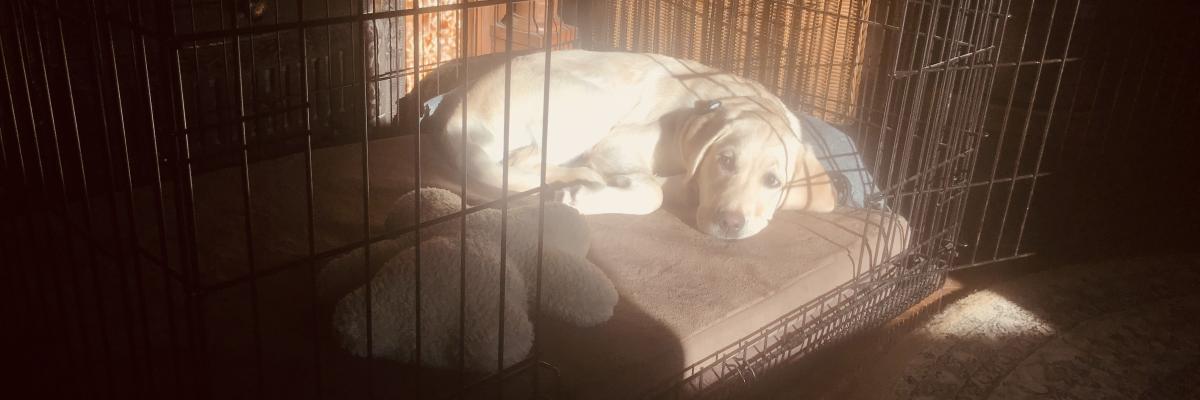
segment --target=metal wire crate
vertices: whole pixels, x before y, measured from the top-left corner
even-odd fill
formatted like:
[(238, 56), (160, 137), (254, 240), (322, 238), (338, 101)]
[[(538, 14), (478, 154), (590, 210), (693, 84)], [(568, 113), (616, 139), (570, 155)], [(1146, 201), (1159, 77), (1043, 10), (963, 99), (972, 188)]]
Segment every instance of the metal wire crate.
[[(895, 316), (941, 285), (947, 271), (1033, 255), (1026, 229), (1039, 182), (1049, 174), (1043, 158), (1064, 145), (1050, 139), (1076, 111), (1076, 98), (1059, 95), (1077, 89), (1082, 51), (1074, 44), (1090, 9), (1082, 0), (747, 0), (547, 2), (499, 0), (417, 2), (326, 0), (174, 0), (170, 1), (22, 0), (0, 5), (0, 54), (5, 92), (0, 101), (0, 145), (4, 154), (3, 221), (14, 261), (8, 271), (33, 335), (52, 343), (28, 377), (30, 382), (58, 382), (63, 374), (75, 385), (48, 385), (57, 396), (97, 393), (109, 397), (212, 397), (215, 346), (210, 318), (229, 309), (220, 294), (246, 289), (251, 354), (236, 360), (248, 370), (247, 397), (273, 397), (264, 388), (263, 353), (274, 351), (263, 339), (261, 320), (269, 317), (257, 288), (289, 273), (313, 281), (317, 264), (332, 256), (373, 244), (432, 224), (427, 222), (400, 232), (372, 232), (369, 227), (371, 146), (375, 139), (421, 133), (420, 104), (515, 52), (567, 47), (657, 52), (696, 60), (761, 81), (793, 107), (839, 125), (857, 141), (881, 190), (872, 194), (874, 211), (891, 210), (907, 218), (913, 230), (909, 247), (883, 262), (856, 266), (854, 279), (676, 374), (652, 396), (718, 396), (770, 368)], [(197, 241), (195, 175), (234, 166), (243, 191), (238, 207), (254, 208), (252, 164), (291, 154), (304, 154), (299, 193), (308, 203), (299, 215), (307, 232), (306, 255), (283, 261), (258, 259), (248, 250), (245, 273), (222, 282), (206, 282), (199, 269), (204, 248)], [(318, 247), (312, 173), (314, 148), (361, 143), (362, 204), (361, 240), (331, 248)], [(467, 392), (525, 390), (554, 395), (555, 367), (535, 358), (481, 379), (429, 379)], [(311, 331), (295, 335), (312, 351), (288, 356), (317, 370), (318, 379), (294, 381), (295, 395), (322, 396), (321, 367), (332, 362), (322, 350), (320, 306), (306, 298), (302, 310), (312, 314)], [(254, 249), (255, 221), (248, 212), (238, 221), (248, 249)], [(361, 395), (370, 395), (377, 380), (368, 367)], [(436, 393), (416, 373), (415, 394)], [(536, 190), (488, 204), (503, 206)], [(150, 208), (153, 219), (141, 219), (135, 211)]]

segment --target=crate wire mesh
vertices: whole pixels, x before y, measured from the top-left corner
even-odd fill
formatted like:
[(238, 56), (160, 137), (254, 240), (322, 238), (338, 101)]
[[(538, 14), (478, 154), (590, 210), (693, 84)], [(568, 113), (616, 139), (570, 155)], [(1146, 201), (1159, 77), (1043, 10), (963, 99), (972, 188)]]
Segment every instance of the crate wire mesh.
[(807, 104), (807, 111), (830, 122), (844, 123), (852, 120), (858, 86), (861, 82), (867, 47), (863, 45), (868, 26), (866, 13), (872, 1), (810, 1), (790, 2), (768, 1), (722, 1), (700, 2), (667, 1), (655, 2), (633, 1), (613, 1), (605, 28), (606, 45), (621, 49), (634, 49), (698, 60), (725, 70), (737, 72), (773, 86), (788, 104)]
[(790, 314), (689, 368), (676, 381), (665, 383), (662, 394), (728, 394), (731, 386), (714, 383), (750, 381), (771, 366), (809, 352), (858, 328), (888, 320), (940, 286), (945, 272), (1030, 256), (1031, 252), (1023, 238), (1037, 180), (1048, 175), (1041, 165), (1055, 112), (1066, 108), (1058, 96), (1067, 69), (1080, 59), (1071, 44), (1081, 3), (1065, 1), (912, 1), (898, 2), (810, 1), (788, 2), (756, 1), (664, 2), (613, 1), (608, 36), (615, 48), (677, 54), (749, 76), (769, 86), (801, 110), (838, 124), (855, 136), (881, 189), (873, 199), (909, 218), (914, 230), (910, 246), (901, 255), (880, 265), (865, 265), (857, 280)]
[[(371, 244), (431, 225), (435, 220), (397, 232), (372, 232), (364, 221), (359, 242), (321, 250), (314, 242), (313, 148), (361, 142), (364, 220), (368, 218), (370, 144), (379, 137), (419, 132), (419, 100), (450, 89), (472, 74), (467, 58), (514, 51), (517, 20), (531, 33), (558, 16), (579, 25), (580, 47), (656, 52), (693, 59), (761, 81), (797, 109), (837, 124), (856, 138), (880, 187), (872, 206), (906, 215), (913, 229), (909, 247), (893, 258), (859, 257), (855, 279), (687, 368), (659, 387), (658, 395), (718, 395), (774, 366), (894, 316), (939, 286), (946, 271), (1030, 255), (1025, 229), (1037, 182), (1048, 174), (1042, 164), (1058, 109), (1075, 107), (1075, 97), (1060, 99), (1066, 71), (1080, 59), (1073, 42), (1081, 1), (936, 0), (658, 1), (614, 0), (526, 8), (526, 18), (507, 17), (497, 6), (517, 11), (524, 1), (427, 2), (312, 0), (286, 1), (21, 1), (0, 5), (0, 57), (5, 87), (0, 124), (4, 161), (5, 227), (10, 253), (18, 256), (7, 272), (34, 331), (63, 346), (51, 346), (44, 366), (69, 372), (76, 385), (48, 385), (56, 395), (76, 395), (93, 390), (114, 397), (155, 397), (169, 393), (211, 398), (212, 364), (206, 319), (219, 309), (211, 297), (240, 286), (251, 298), (253, 396), (264, 396), (260, 287), (275, 275), (294, 270), (314, 274), (319, 261), (360, 247), (369, 257)], [(251, 171), (254, 161), (303, 152), (308, 243), (306, 257), (281, 263), (259, 259), (248, 249), (245, 274), (216, 284), (200, 278), (193, 177), (223, 167), (236, 167), (243, 191), (241, 208), (253, 209)], [(478, 390), (504, 390), (503, 382), (532, 378), (535, 392), (555, 385), (554, 367), (538, 360), (536, 356), (481, 380), (457, 383)], [(575, 47), (572, 30), (552, 28), (539, 46)], [(311, 356), (295, 356), (320, 370), (323, 362), (314, 303)], [(244, 213), (245, 248), (254, 249), (255, 220)], [(295, 384), (321, 397), (322, 379)], [(33, 382), (56, 382), (53, 373), (30, 371)], [(133, 209), (153, 208), (153, 221), (138, 220)], [(483, 205), (500, 207), (535, 190)], [(373, 374), (367, 374), (364, 388), (371, 394)]]

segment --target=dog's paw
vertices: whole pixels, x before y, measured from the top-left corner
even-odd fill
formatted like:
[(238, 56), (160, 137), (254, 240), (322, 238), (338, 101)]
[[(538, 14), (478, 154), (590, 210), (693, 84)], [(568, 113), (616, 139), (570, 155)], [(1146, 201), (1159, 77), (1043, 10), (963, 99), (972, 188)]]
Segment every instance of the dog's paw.
[(567, 205), (576, 208), (584, 201), (586, 197), (607, 187), (602, 183), (587, 181), (582, 181), (564, 186), (554, 191), (552, 201)]
[(568, 191), (564, 188), (560, 188), (553, 191), (549, 200), (556, 203), (569, 204), (569, 195)]
[(633, 181), (629, 176), (625, 175), (614, 175), (607, 177), (606, 181), (609, 186), (617, 188), (628, 188), (633, 185)]

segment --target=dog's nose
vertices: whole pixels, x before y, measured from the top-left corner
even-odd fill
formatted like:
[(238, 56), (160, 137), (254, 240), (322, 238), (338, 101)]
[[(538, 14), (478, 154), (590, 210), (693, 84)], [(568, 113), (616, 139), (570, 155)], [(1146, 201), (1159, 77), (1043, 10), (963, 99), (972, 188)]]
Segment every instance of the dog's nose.
[(745, 218), (743, 214), (735, 212), (724, 212), (719, 215), (719, 222), (721, 229), (725, 232), (730, 234), (740, 232), (745, 224)]

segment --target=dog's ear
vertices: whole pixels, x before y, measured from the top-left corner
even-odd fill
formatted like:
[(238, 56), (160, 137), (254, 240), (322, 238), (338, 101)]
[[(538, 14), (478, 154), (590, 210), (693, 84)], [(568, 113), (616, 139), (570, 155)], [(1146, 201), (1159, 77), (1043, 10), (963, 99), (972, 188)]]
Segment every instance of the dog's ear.
[(682, 126), (679, 149), (681, 153), (681, 159), (687, 170), (686, 176), (689, 180), (697, 171), (705, 155), (712, 144), (722, 137), (726, 131), (726, 114), (715, 107), (711, 109), (697, 107), (697, 109), (688, 114)]
[(785, 186), (781, 209), (814, 211), (818, 212), (830, 212), (836, 207), (837, 197), (832, 180), (817, 159), (815, 153), (806, 145), (802, 144), (794, 164), (794, 172), (789, 181)]

